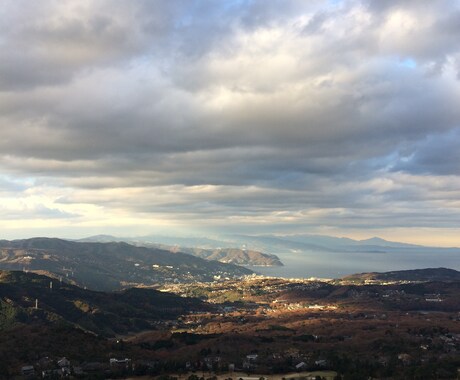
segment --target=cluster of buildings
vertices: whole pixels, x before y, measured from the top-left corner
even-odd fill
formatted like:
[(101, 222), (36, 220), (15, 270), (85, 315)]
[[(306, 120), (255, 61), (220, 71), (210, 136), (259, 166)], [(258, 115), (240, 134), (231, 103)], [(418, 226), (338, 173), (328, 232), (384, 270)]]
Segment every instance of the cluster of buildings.
[(132, 361), (128, 358), (116, 359), (118, 358), (110, 358), (108, 363), (106, 362), (85, 362), (78, 364), (73, 364), (65, 357), (54, 360), (47, 357), (43, 357), (34, 365), (29, 364), (21, 366), (21, 375), (25, 378), (35, 379), (38, 378), (46, 379), (67, 378), (72, 375), (83, 376), (93, 373), (98, 373), (106, 371), (112, 372), (117, 370), (130, 369), (132, 368)]

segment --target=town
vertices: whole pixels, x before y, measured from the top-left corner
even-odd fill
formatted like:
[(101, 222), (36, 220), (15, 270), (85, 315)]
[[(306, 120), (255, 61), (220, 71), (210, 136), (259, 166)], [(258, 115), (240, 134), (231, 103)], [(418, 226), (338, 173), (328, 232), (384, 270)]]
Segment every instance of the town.
[(422, 371), (433, 373), (440, 378), (451, 378), (456, 375), (460, 350), (459, 283), (401, 282), (403, 283), (351, 285), (336, 280), (267, 278), (262, 276), (248, 276), (243, 279), (190, 284), (163, 285), (161, 289), (184, 297), (197, 297), (210, 306), (208, 310), (193, 309), (177, 318), (156, 321), (153, 329), (115, 337), (109, 340), (110, 349), (103, 355), (81, 359), (55, 357), (50, 359), (42, 357), (35, 363), (23, 363), (21, 373), (50, 378), (57, 375), (83, 377), (98, 373), (109, 377), (179, 375), (195, 374), (205, 378), (221, 375), (232, 377), (232, 373), (267, 376), (291, 373), (324, 373), (318, 378), (358, 378), (370, 373), (377, 378), (417, 375)]

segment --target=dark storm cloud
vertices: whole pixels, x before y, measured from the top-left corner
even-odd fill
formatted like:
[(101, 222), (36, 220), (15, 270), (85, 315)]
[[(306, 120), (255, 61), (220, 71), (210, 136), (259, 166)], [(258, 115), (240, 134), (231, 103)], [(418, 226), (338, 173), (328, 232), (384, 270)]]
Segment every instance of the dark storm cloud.
[[(38, 190), (60, 205), (86, 204), (138, 213), (158, 213), (175, 218), (194, 219), (205, 213), (217, 218), (242, 217), (274, 224), (329, 225), (391, 226), (391, 219), (397, 217), (401, 225), (420, 224), (458, 225), (457, 206), (452, 206), (448, 190), (434, 190), (419, 177), (434, 176), (446, 187), (445, 175), (458, 176), (459, 100), (460, 35), (458, 2), (409, 1), (401, 3), (382, 1), (305, 2), (293, 1), (136, 1), (4, 2), (1, 7), (0, 110), (0, 167), (9, 177), (32, 178)], [(417, 202), (417, 212), (410, 211), (410, 202)], [(59, 195), (59, 189), (71, 190), (72, 194)]]

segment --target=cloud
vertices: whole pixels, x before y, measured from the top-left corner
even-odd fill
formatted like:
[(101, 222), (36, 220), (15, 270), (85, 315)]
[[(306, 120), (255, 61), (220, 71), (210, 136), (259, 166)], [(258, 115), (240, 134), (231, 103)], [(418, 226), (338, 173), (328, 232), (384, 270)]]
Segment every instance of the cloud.
[[(447, 186), (446, 176), (457, 178), (459, 110), (460, 5), (454, 1), (425, 2), (313, 1), (230, 1), (220, 2), (158, 1), (62, 2), (49, 0), (30, 4), (19, 1), (5, 1), (0, 11), (1, 29), (0, 47), (4, 53), (0, 61), (0, 170), (18, 183), (30, 178), (50, 205), (70, 214), (87, 215), (87, 222), (103, 225), (103, 213), (135, 219), (137, 215), (193, 224), (206, 218), (216, 224), (239, 223), (277, 227), (283, 223), (299, 229), (315, 226), (341, 228), (348, 226), (390, 228), (395, 219), (401, 227), (428, 225), (458, 227), (458, 209), (446, 191), (436, 190), (438, 197), (434, 202), (431, 180)], [(410, 210), (416, 201), (417, 212)]]
[(460, 137), (460, 128), (456, 128), (446, 133), (430, 135), (423, 140), (419, 142), (417, 147), (410, 156), (403, 156), (393, 169), (415, 173), (448, 176), (456, 176), (460, 175), (460, 167), (458, 163), (460, 162), (460, 153), (458, 149), (458, 144)]

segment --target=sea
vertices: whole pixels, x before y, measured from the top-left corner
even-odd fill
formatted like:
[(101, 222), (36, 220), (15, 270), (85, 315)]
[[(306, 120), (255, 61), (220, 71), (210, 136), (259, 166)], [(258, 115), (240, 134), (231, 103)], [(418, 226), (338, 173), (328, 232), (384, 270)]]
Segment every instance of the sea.
[(281, 252), (276, 253), (285, 266), (261, 267), (257, 266), (250, 268), (257, 273), (269, 276), (288, 278), (340, 278), (347, 275), (366, 272), (381, 272), (401, 270), (445, 267), (451, 269), (460, 270), (460, 249), (451, 250), (439, 249), (434, 248), (420, 251), (394, 250), (390, 252), (319, 252), (315, 251)]

